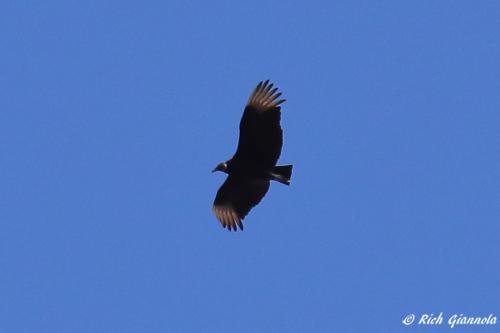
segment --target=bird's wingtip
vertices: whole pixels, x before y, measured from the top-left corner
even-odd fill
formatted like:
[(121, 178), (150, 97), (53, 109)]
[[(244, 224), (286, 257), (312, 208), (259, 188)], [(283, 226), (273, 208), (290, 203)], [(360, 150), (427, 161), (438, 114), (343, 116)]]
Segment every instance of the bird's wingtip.
[(231, 206), (223, 205), (224, 206), (214, 205), (212, 209), (217, 218), (223, 227), (228, 229), (230, 231), (237, 231), (238, 227), (243, 231), (243, 225), (241, 219), (236, 212)]
[(269, 84), (270, 80), (268, 78), (267, 80), (259, 82), (253, 91), (249, 98), (247, 105), (252, 106), (260, 110), (265, 110), (270, 108), (274, 108), (278, 106), (286, 100), (284, 99), (278, 100), (276, 99), (283, 94), (277, 90), (279, 89), (276, 86), (273, 90), (274, 83)]

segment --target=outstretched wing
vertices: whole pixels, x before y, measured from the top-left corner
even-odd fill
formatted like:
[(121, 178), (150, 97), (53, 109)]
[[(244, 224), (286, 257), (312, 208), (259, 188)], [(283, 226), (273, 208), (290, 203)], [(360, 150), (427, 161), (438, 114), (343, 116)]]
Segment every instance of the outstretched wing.
[(242, 231), (243, 227), (242, 221), (252, 208), (258, 204), (268, 191), (270, 183), (269, 180), (255, 178), (253, 179), (228, 176), (226, 180), (218, 191), (213, 206), (213, 210), (217, 218), (225, 228), (237, 230), (237, 224)]
[(284, 102), (284, 99), (278, 99), (281, 94), (276, 87), (273, 90), (273, 84), (269, 84), (269, 80), (258, 84), (251, 95), (245, 108), (240, 124), (240, 133), (238, 147), (232, 161), (235, 165), (239, 163), (244, 164), (250, 162), (254, 165), (266, 170), (270, 169), (275, 166), (280, 155), (282, 147), (282, 130), (280, 126), (280, 104)]

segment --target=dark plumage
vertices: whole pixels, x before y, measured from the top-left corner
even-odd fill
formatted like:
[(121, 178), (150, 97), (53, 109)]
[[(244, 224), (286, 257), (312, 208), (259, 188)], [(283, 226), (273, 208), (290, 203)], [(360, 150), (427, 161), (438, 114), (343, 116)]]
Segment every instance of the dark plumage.
[(233, 157), (229, 160), (218, 164), (214, 171), (221, 171), (227, 173), (228, 177), (217, 193), (213, 206), (213, 211), (223, 227), (237, 231), (237, 226), (243, 231), (242, 220), (254, 206), (258, 204), (267, 192), (270, 185), (270, 180), (274, 180), (289, 186), (292, 170), (292, 165), (276, 166), (282, 147), (282, 130), (280, 126), (280, 119), (281, 109), (279, 105), (286, 100), (277, 98), (282, 94), (267, 81), (258, 84), (252, 93), (249, 99), (240, 122), (240, 132), (237, 150)]

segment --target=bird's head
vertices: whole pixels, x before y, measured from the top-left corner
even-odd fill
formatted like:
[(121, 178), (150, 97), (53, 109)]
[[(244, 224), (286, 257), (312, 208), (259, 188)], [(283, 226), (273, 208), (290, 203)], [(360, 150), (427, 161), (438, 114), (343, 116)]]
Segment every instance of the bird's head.
[(213, 172), (219, 171), (227, 173), (227, 171), (228, 167), (227, 162), (222, 162), (218, 164), (212, 171)]

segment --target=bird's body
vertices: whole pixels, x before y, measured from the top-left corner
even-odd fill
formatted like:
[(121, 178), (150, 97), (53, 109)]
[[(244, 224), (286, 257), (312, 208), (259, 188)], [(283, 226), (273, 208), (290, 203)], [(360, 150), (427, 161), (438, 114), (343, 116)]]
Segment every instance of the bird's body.
[(277, 92), (277, 88), (272, 89), (273, 85), (266, 81), (259, 83), (251, 95), (240, 122), (240, 133), (237, 151), (231, 159), (218, 165), (214, 170), (227, 173), (228, 177), (217, 193), (214, 203), (213, 210), (222, 225), (230, 230), (236, 230), (238, 225), (243, 230), (243, 225), (241, 221), (255, 205), (257, 205), (267, 192), (269, 188), (271, 179), (289, 185), (292, 169), (292, 165), (282, 166), (276, 166), (282, 147), (282, 130), (280, 126), (280, 104), (286, 100), (276, 100), (282, 94)]

